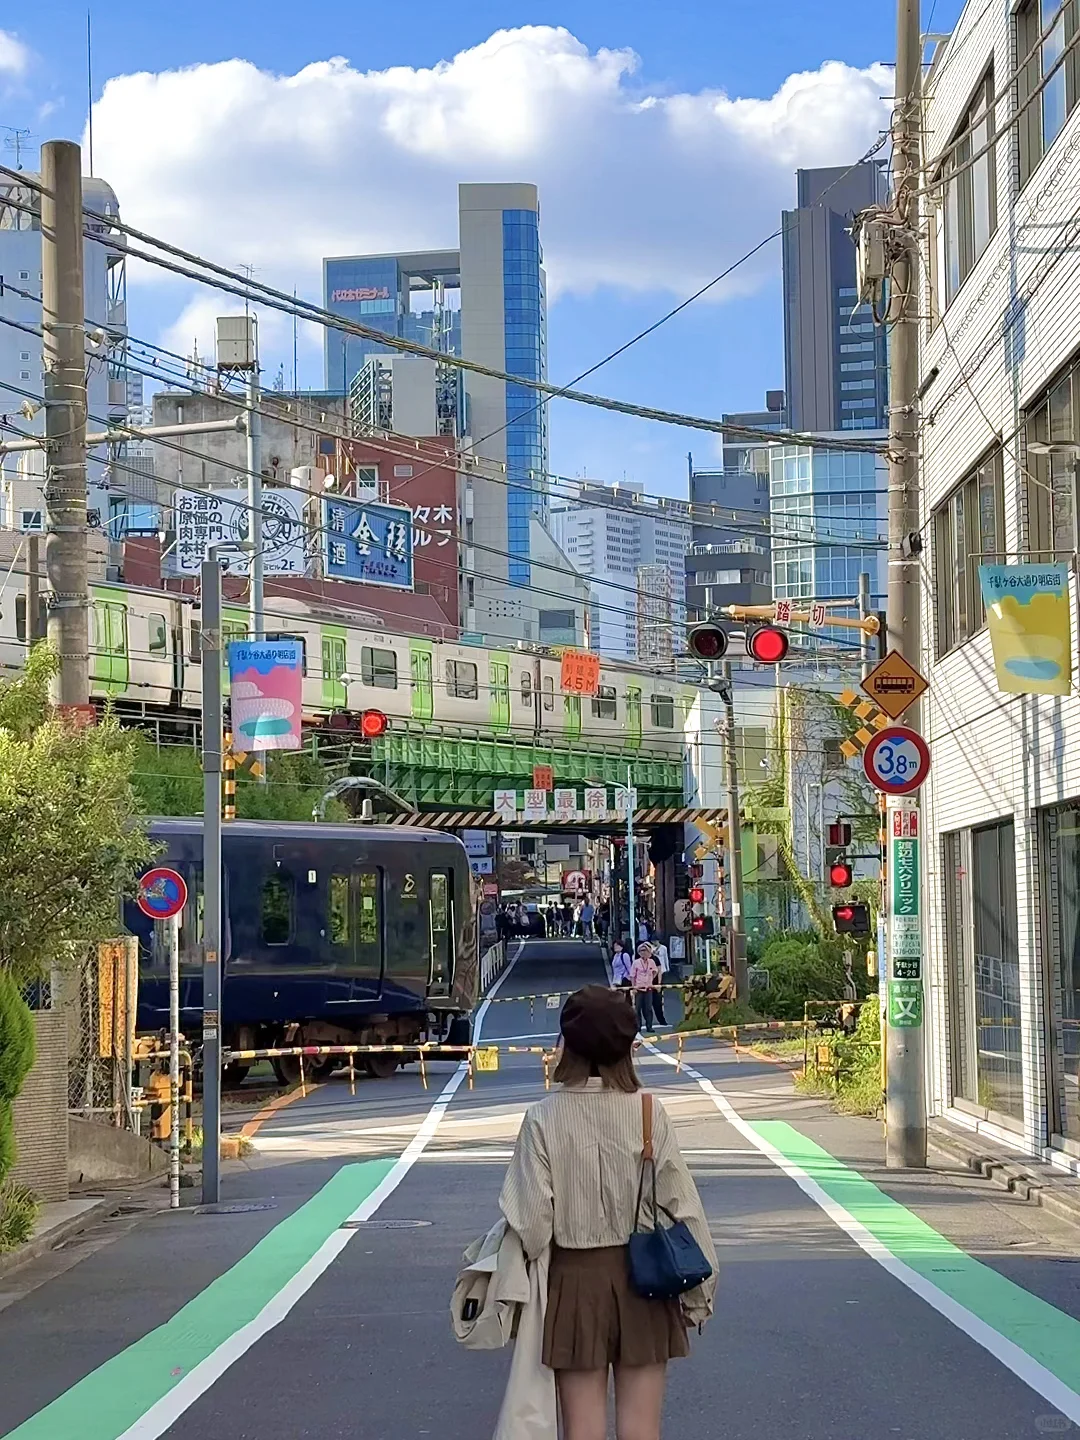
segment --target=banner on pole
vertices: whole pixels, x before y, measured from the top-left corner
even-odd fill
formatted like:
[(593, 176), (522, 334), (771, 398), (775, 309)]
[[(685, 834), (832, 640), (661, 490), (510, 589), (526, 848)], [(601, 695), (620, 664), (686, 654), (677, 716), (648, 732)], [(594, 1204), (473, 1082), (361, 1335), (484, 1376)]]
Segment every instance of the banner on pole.
[(232, 729), (237, 745), (246, 750), (300, 749), (301, 743), (303, 641), (285, 639), (272, 641), (239, 641), (230, 643), (228, 649), (230, 680)]
[(1071, 616), (1068, 581), (1069, 565), (1064, 564), (980, 564), (979, 575), (993, 651), (998, 689), (1006, 694), (1071, 694), (1072, 668)]

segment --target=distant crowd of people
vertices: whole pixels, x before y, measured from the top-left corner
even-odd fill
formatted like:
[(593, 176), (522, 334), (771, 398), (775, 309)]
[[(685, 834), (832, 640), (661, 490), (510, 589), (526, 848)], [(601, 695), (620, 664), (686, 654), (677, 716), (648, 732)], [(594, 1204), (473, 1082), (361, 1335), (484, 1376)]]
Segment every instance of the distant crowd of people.
[(607, 900), (595, 905), (590, 897), (575, 900), (565, 896), (562, 901), (541, 902), (538, 906), (531, 908), (523, 904), (512, 903), (499, 906), (496, 915), (496, 926), (501, 939), (517, 935), (529, 935), (540, 938), (579, 938), (586, 942), (606, 941), (610, 926), (610, 905)]

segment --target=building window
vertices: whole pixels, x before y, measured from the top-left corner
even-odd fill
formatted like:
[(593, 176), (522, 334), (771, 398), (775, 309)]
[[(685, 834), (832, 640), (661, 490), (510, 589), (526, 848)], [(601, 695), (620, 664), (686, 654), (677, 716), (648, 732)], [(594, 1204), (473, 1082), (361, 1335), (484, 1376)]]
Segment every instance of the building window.
[(841, 363), (840, 367), (841, 373), (848, 373), (872, 371), (875, 367), (875, 362), (872, 358), (860, 361)]
[(446, 665), (446, 680), (448, 697), (474, 700), (478, 699), (478, 673), (476, 663), (447, 660)]
[(652, 725), (654, 729), (674, 729), (674, 701), (671, 695), (655, 695), (650, 696)]
[[(1066, 46), (1076, 35), (1080, 18), (1080, 0), (1027, 0), (1016, 16), (1016, 52), (1019, 61), (1035, 51), (1019, 71), (1017, 87), (1020, 185), (1025, 184), (1063, 127), (1077, 100), (1079, 67), (1076, 46), (1061, 58)], [(1039, 37), (1049, 28), (1049, 33), (1040, 45)]]
[(1032, 561), (1042, 561), (1071, 556), (1077, 548), (1076, 499), (1076, 465), (1080, 452), (1080, 380), (1075, 370), (1069, 369), (1052, 383), (1024, 412), (1024, 431), (1027, 450), (1024, 480), (1028, 512), (1028, 547)]
[(992, 67), (983, 78), (954, 138), (953, 145), (940, 173), (944, 188), (941, 227), (941, 257), (946, 305), (950, 302), (983, 252), (996, 228), (995, 152), (993, 147), (979, 155), (989, 141), (993, 122), (993, 72)]
[(593, 697), (591, 704), (594, 718), (614, 720), (617, 718), (617, 706), (616, 691), (614, 687), (600, 686), (597, 696)]
[(364, 646), (361, 650), (361, 676), (363, 684), (376, 688), (397, 689), (397, 663), (395, 651), (374, 647)]
[(1047, 1004), (1049, 1009), (1052, 1079), (1051, 1112), (1051, 1132), (1074, 1142), (1080, 1142), (1080, 802), (1075, 801), (1044, 811), (1041, 818), (1042, 833), (1041, 862), (1045, 908), (1043, 920), (1044, 940), (1048, 967)]
[(1001, 449), (995, 449), (933, 513), (934, 575), (934, 601), (937, 629), (936, 653), (940, 657), (975, 634), (984, 625), (985, 615), (979, 579), (979, 565), (1002, 557), (1004, 546), (1004, 497)]

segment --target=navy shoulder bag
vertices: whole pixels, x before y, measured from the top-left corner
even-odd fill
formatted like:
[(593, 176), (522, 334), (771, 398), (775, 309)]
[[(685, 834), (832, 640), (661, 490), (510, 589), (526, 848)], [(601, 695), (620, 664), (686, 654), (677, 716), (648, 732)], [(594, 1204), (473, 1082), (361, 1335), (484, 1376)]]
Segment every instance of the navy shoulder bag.
[[(712, 1268), (685, 1221), (678, 1221), (657, 1202), (656, 1166), (652, 1136), (652, 1095), (642, 1093), (643, 1143), (641, 1157), (641, 1170), (635, 1215), (635, 1229), (629, 1240), (629, 1278), (633, 1289), (644, 1298), (671, 1299), (701, 1284), (712, 1275)], [(641, 1214), (647, 1168), (651, 1173), (652, 1209), (652, 1229), (641, 1229)], [(666, 1227), (660, 1224), (661, 1212), (672, 1223)]]

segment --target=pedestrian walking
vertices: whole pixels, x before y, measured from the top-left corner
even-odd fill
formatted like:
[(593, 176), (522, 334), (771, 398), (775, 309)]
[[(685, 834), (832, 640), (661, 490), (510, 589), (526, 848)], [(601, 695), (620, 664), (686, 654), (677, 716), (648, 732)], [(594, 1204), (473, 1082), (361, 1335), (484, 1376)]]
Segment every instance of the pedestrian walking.
[(574, 920), (574, 908), (571, 901), (568, 899), (563, 902), (561, 913), (562, 933), (563, 938), (568, 938), (572, 935)]
[(629, 990), (631, 986), (630, 976), (632, 964), (632, 957), (621, 941), (616, 941), (612, 961), (612, 969), (613, 985)]
[(658, 1024), (664, 1026), (668, 1026), (664, 1006), (664, 987), (668, 982), (671, 961), (668, 948), (663, 941), (653, 942), (652, 949), (653, 956), (659, 971), (659, 981), (653, 993), (653, 1002), (655, 1017)]
[[(558, 1088), (526, 1112), (499, 1200), (503, 1218), (520, 1239), (528, 1260), (551, 1254), (541, 1360), (555, 1375), (565, 1440), (601, 1440), (607, 1432), (609, 1372), (613, 1370), (617, 1434), (621, 1440), (659, 1440), (667, 1362), (689, 1354), (688, 1331), (711, 1316), (716, 1279), (716, 1257), (698, 1192), (680, 1152), (671, 1123), (658, 1099), (642, 1094), (631, 1056), (636, 1024), (628, 1007), (608, 989), (591, 985), (568, 998), (560, 1019), (561, 1041), (554, 1076)], [(675, 1298), (645, 1298), (633, 1285), (628, 1242), (639, 1226), (639, 1202), (642, 1186), (649, 1190), (656, 1175), (656, 1214), (647, 1200), (647, 1220), (683, 1222), (701, 1252), (701, 1269), (712, 1267), (709, 1278)]]
[(581, 910), (581, 930), (583, 940), (590, 943), (595, 939), (594, 928), (595, 910), (590, 900), (586, 899)]
[(655, 988), (659, 978), (659, 969), (652, 955), (651, 947), (646, 943), (638, 946), (636, 957), (631, 967), (630, 979), (634, 994), (636, 1012), (639, 1030), (643, 1028), (651, 1034), (654, 1030), (654, 1000)]

